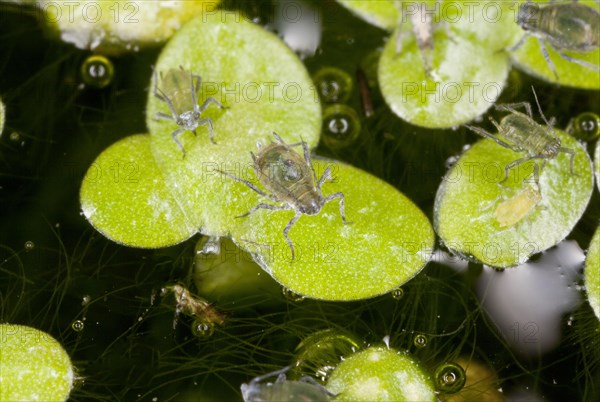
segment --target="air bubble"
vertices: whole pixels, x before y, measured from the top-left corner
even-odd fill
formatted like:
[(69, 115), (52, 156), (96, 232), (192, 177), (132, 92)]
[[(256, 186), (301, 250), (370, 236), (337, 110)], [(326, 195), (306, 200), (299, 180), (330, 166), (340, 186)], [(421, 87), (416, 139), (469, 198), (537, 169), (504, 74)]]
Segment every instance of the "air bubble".
[(112, 81), (114, 74), (114, 68), (112, 62), (106, 57), (99, 55), (94, 55), (87, 58), (83, 63), (81, 67), (81, 74), (83, 82), (87, 85), (97, 88), (103, 88), (109, 85)]
[(18, 132), (14, 131), (16, 132), (12, 132), (9, 137), (11, 141), (15, 142), (19, 142), (21, 140), (21, 136)]
[(337, 104), (325, 108), (323, 116), (323, 124), (322, 128), (323, 136), (323, 140), (326, 145), (332, 148), (341, 148), (350, 145), (355, 142), (359, 135), (361, 130), (360, 118), (354, 109), (345, 105)]
[(319, 70), (313, 77), (317, 92), (324, 103), (335, 103), (348, 101), (353, 88), (353, 82), (351, 76), (341, 69), (330, 67), (326, 67)]
[(466, 374), (463, 368), (457, 363), (449, 362), (451, 363), (444, 363), (437, 368), (435, 372), (435, 380), (438, 390), (445, 393), (455, 393), (459, 391), (464, 387), (466, 380)]
[(575, 137), (582, 140), (586, 141), (590, 141), (594, 140), (600, 136), (600, 116), (594, 113), (590, 112), (585, 112), (580, 114), (571, 121), (568, 131)]
[(83, 321), (81, 320), (75, 320), (72, 324), (71, 326), (73, 330), (77, 332), (81, 332), (84, 328), (85, 325)]
[(81, 305), (84, 306), (88, 304), (91, 300), (91, 296), (89, 295), (84, 295), (82, 299)]
[(305, 298), (305, 296), (300, 295), (285, 287), (282, 287), (282, 293), (285, 299), (297, 303), (303, 301)]
[(33, 241), (26, 241), (24, 245), (25, 251), (27, 252), (32, 251), (35, 247), (35, 245)]
[(413, 340), (414, 346), (418, 348), (422, 348), (426, 347), (428, 343), (428, 337), (422, 334), (416, 334)]
[(344, 357), (351, 355), (361, 348), (361, 344), (359, 340), (350, 334), (337, 330), (327, 329), (312, 334), (307, 337), (296, 347), (295, 362), (293, 372), (298, 377), (305, 375), (309, 375), (316, 378), (325, 383), (337, 365), (342, 361)]
[(404, 295), (404, 292), (402, 288), (400, 287), (395, 289), (391, 292), (393, 299), (398, 300), (402, 299)]
[(208, 322), (200, 320), (195, 320), (192, 324), (192, 332), (194, 336), (201, 338), (207, 338), (213, 335), (215, 330), (215, 324)]

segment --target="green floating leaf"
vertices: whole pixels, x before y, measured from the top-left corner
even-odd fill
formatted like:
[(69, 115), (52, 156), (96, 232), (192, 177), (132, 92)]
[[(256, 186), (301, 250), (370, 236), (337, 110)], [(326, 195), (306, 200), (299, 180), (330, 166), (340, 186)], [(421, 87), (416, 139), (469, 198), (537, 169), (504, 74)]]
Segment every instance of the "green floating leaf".
[[(354, 300), (372, 297), (388, 292), (404, 283), (417, 274), (428, 261), (433, 248), (434, 234), (427, 217), (407, 198), (390, 185), (356, 168), (340, 163), (321, 160), (312, 160), (318, 177), (329, 166), (333, 172), (334, 182), (326, 182), (323, 186), (323, 196), (339, 192), (344, 193), (346, 219), (353, 224), (344, 225), (341, 218), (337, 199), (327, 203), (318, 215), (301, 217), (288, 234), (294, 246), (295, 258), (291, 260), (291, 250), (284, 237), (283, 231), (289, 221), (294, 217), (295, 211), (272, 211), (261, 209), (246, 217), (237, 219), (237, 226), (231, 231), (234, 241), (256, 254), (257, 261), (282, 285), (298, 294), (317, 299), (336, 300)], [(241, 216), (264, 199), (241, 183), (234, 182), (231, 191), (237, 193), (237, 199), (228, 209), (232, 216)]]
[(564, 146), (575, 151), (574, 174), (570, 174), (570, 157), (563, 152), (555, 159), (549, 161), (540, 175), (538, 191), (532, 177), (533, 161), (509, 170), (509, 177), (506, 182), (500, 183), (504, 178), (506, 165), (524, 156), (502, 147), (490, 139), (479, 141), (464, 153), (444, 178), (436, 197), (434, 213), (434, 228), (448, 248), (466, 257), (491, 266), (503, 268), (525, 263), (532, 254), (548, 249), (565, 238), (583, 214), (593, 191), (593, 178), (590, 158), (583, 146), (570, 136), (558, 129), (554, 132)]
[(218, 236), (228, 235), (238, 224), (235, 204), (243, 201), (237, 186), (232, 185), (232, 181), (217, 171), (222, 169), (243, 179), (253, 175), (251, 152), (256, 150), (257, 142), (267, 145), (273, 140), (273, 132), (277, 132), (288, 144), (303, 140), (313, 147), (318, 143), (321, 126), (321, 107), (310, 77), (302, 62), (277, 36), (229, 12), (216, 15), (206, 15), (189, 22), (166, 46), (160, 56), (155, 69), (164, 74), (180, 66), (202, 77), (202, 89), (199, 102), (201, 106), (210, 95), (226, 107), (221, 110), (212, 102), (203, 113), (202, 118), (212, 118), (215, 144), (210, 142), (208, 125), (197, 127), (197, 137), (187, 130), (179, 138), (186, 152), (185, 158), (172, 138), (172, 132), (179, 128), (173, 121), (155, 118), (157, 112), (169, 113), (168, 107), (150, 92), (147, 109), (147, 123), (153, 139), (152, 152), (166, 179), (167, 185), (186, 215), (203, 234)]
[[(172, 138), (172, 132), (180, 128), (175, 122), (168, 120), (155, 121), (156, 111), (167, 113), (170, 109), (150, 92), (147, 117), (152, 136), (131, 136), (105, 151), (87, 173), (81, 189), (81, 201), (84, 214), (97, 229), (111, 239), (131, 246), (146, 247), (161, 247), (177, 243), (200, 231), (209, 235), (226, 236), (236, 224), (235, 214), (226, 208), (239, 196), (229, 181), (217, 171), (228, 163), (236, 167), (231, 173), (241, 176), (247, 169), (251, 172), (250, 151), (255, 150), (257, 141), (271, 142), (273, 130), (292, 142), (302, 139), (312, 145), (317, 145), (320, 126), (320, 106), (308, 74), (301, 62), (276, 36), (230, 12), (211, 16), (205, 15), (187, 24), (164, 49), (155, 69), (160, 72), (181, 66), (204, 78), (199, 105), (209, 96), (216, 96), (228, 108), (222, 110), (211, 104), (201, 117), (213, 119), (216, 145), (209, 142), (207, 125), (198, 127), (196, 138), (189, 130), (179, 137), (187, 152), (185, 158)], [(251, 98), (251, 88), (263, 88), (259, 99)], [(177, 99), (191, 107), (191, 99)], [(135, 174), (136, 182), (123, 181)], [(119, 180), (112, 178), (117, 173)]]
[(371, 24), (387, 30), (393, 30), (397, 25), (399, 21), (399, 9), (394, 5), (394, 1), (378, 0), (379, 1), (367, 0), (337, 0), (337, 2), (345, 7), (361, 18)]
[(80, 192), (81, 207), (84, 215), (95, 228), (111, 240), (136, 247), (157, 248), (178, 243), (188, 238), (197, 232), (197, 228), (190, 223), (165, 185), (164, 179), (151, 153), (151, 136), (143, 134), (126, 137), (106, 149), (94, 162), (85, 175)]
[(336, 401), (436, 401), (437, 397), (433, 383), (430, 377), (419, 364), (415, 362), (415, 358), (407, 353), (383, 347), (371, 347), (345, 358), (334, 370), (325, 387), (331, 392), (337, 394)]
[(73, 386), (74, 374), (73, 367), (68, 355), (60, 343), (45, 332), (27, 326), (7, 324), (0, 324), (0, 401), (66, 401)]
[[(538, 39), (536, 37), (530, 36), (521, 47), (511, 54), (512, 60), (517, 67), (522, 70), (546, 81), (568, 86), (586, 89), (600, 89), (600, 80), (598, 71), (577, 64), (563, 59), (552, 47), (547, 44), (545, 46), (548, 51), (550, 58), (554, 64), (558, 75), (557, 79), (542, 53)], [(572, 57), (595, 65), (600, 67), (600, 47), (587, 52), (580, 52), (564, 51), (565, 54)], [(598, 3), (592, 0), (582, 0), (577, 3), (600, 10)], [(544, 3), (541, 8), (548, 4), (548, 0), (532, 0), (536, 2)], [(521, 29), (521, 34), (512, 45), (516, 44), (518, 40), (526, 33)], [(518, 26), (515, 18), (514, 23)]]
[[(408, 22), (399, 27), (405, 35), (401, 40), (401, 47), (397, 48), (398, 30), (393, 33), (382, 54), (379, 66), (379, 80), (382, 93), (393, 111), (404, 120), (416, 125), (433, 128), (453, 127), (468, 122), (481, 115), (494, 103), (502, 91), (510, 69), (510, 64), (504, 48), (514, 38), (514, 29), (511, 31), (511, 10), (507, 4), (497, 3), (493, 12), (488, 10), (488, 5), (483, 3), (463, 2), (441, 3), (436, 6), (427, 6), (428, 10), (439, 10), (433, 19), (439, 23), (434, 25), (433, 39), (434, 49), (419, 49), (415, 36), (410, 30), (412, 26), (411, 16), (417, 15), (413, 2), (402, 6)], [(430, 53), (431, 75), (426, 75), (424, 58)], [(446, 25), (448, 29), (443, 29), (438, 25)]]
[(600, 227), (598, 227), (592, 239), (587, 254), (585, 270), (585, 286), (588, 297), (588, 301), (599, 320), (600, 320)]
[(202, 13), (215, 13), (220, 0), (152, 1), (119, 0), (109, 1), (72, 1), (38, 0), (36, 3), (39, 8), (43, 21), (55, 35), (79, 48), (92, 50), (107, 55), (133, 51), (140, 47), (160, 44), (177, 32), (185, 22)]

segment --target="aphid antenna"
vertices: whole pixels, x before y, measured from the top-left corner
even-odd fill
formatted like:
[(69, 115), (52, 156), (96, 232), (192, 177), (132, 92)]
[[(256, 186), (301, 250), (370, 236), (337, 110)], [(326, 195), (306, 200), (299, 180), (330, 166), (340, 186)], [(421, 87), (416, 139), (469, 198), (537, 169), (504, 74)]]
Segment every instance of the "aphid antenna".
[(550, 130), (554, 133), (554, 130), (553, 125), (556, 119), (552, 118), (552, 123), (548, 121), (543, 112), (533, 85), (531, 87), (537, 106), (540, 114), (542, 118), (547, 125)]
[[(292, 368), (292, 364), (281, 369), (256, 377), (250, 381), (251, 384), (255, 384), (264, 380), (271, 377), (276, 376), (278, 377), (278, 381), (281, 382), (285, 381), (285, 377), (285, 373)], [(280, 380), (280, 378), (283, 378), (283, 381)], [(283, 375), (284, 377), (280, 377)]]

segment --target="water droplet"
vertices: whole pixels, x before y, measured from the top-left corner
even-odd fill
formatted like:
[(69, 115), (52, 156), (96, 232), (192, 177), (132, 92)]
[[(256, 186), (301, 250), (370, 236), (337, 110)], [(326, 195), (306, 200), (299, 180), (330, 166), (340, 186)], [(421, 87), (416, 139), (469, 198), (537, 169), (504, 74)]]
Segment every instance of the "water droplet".
[(305, 298), (305, 296), (300, 295), (285, 287), (282, 287), (282, 293), (285, 298), (286, 299), (290, 301), (298, 303), (299, 302), (303, 301)]
[(84, 322), (81, 320), (75, 320), (72, 324), (72, 329), (77, 332), (81, 332), (84, 328)]
[(398, 287), (391, 292), (393, 299), (398, 300), (402, 299), (404, 295), (404, 292), (402, 288), (400, 287)]
[(26, 241), (24, 245), (25, 251), (27, 252), (32, 251), (35, 247), (35, 245), (33, 241)]
[(323, 135), (322, 139), (326, 145), (332, 148), (341, 148), (352, 144), (359, 137), (361, 130), (361, 125), (359, 116), (353, 108), (341, 104), (337, 104), (326, 107), (323, 114), (323, 122), (322, 129)]
[(586, 141), (592, 141), (600, 136), (600, 116), (594, 113), (590, 112), (584, 112), (575, 117), (570, 124), (570, 130), (572, 135), (577, 138)]
[(215, 324), (207, 322), (200, 320), (195, 320), (192, 324), (192, 332), (194, 336), (201, 338), (207, 338), (213, 335), (215, 328)]
[(435, 380), (438, 390), (445, 393), (455, 393), (461, 390), (465, 384), (466, 380), (466, 374), (463, 368), (457, 363), (450, 362), (440, 365), (435, 372)]
[(83, 82), (87, 85), (97, 88), (104, 88), (110, 84), (114, 75), (114, 68), (112, 62), (106, 57), (99, 55), (94, 55), (87, 58), (83, 63), (81, 67), (81, 74)]
[(19, 133), (15, 131), (16, 132), (12, 132), (9, 137), (11, 141), (15, 142), (19, 142), (21, 138), (20, 134)]
[(418, 348), (422, 348), (426, 347), (428, 343), (428, 337), (422, 334), (416, 334), (413, 340), (414, 346)]
[(317, 92), (324, 103), (335, 103), (348, 101), (353, 88), (353, 81), (350, 75), (344, 71), (340, 69), (332, 67), (324, 67), (317, 71), (317, 72), (313, 77)]

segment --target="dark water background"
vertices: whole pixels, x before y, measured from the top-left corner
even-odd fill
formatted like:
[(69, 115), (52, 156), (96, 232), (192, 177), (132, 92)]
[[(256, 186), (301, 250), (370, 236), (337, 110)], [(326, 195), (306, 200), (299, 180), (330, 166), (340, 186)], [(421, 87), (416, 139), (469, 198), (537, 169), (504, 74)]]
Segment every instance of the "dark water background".
[[(111, 84), (103, 90), (81, 85), (80, 66), (90, 53), (47, 38), (37, 19), (15, 6), (0, 5), (0, 95), (8, 108), (6, 126), (0, 140), (0, 322), (29, 325), (50, 333), (63, 344), (76, 366), (79, 379), (71, 395), (71, 400), (241, 400), (239, 386), (253, 377), (291, 363), (297, 343), (315, 331), (329, 328), (350, 333), (367, 344), (379, 343), (388, 334), (393, 347), (412, 351), (428, 370), (464, 354), (495, 369), (504, 394), (526, 391), (546, 401), (593, 400), (600, 395), (600, 375), (597, 321), (586, 302), (570, 314), (572, 325), (563, 320), (561, 345), (541, 357), (524, 357), (512, 351), (480, 308), (472, 286), (483, 267), (470, 263), (468, 274), (458, 274), (446, 266), (433, 262), (403, 287), (404, 295), (399, 301), (388, 295), (360, 302), (332, 303), (307, 300), (295, 302), (278, 293), (218, 304), (228, 320), (209, 337), (195, 337), (190, 330), (191, 320), (183, 316), (173, 331), (173, 305), (166, 302), (152, 303), (152, 295), (165, 284), (180, 281), (193, 288), (190, 275), (197, 236), (177, 246), (158, 250), (140, 250), (119, 245), (99, 235), (81, 215), (78, 194), (83, 175), (96, 157), (110, 144), (132, 134), (145, 132), (145, 107), (151, 68), (161, 49), (146, 49), (113, 59), (116, 74)], [(428, 130), (409, 125), (393, 115), (375, 86), (371, 92), (376, 114), (368, 119), (363, 115), (356, 85), (347, 104), (356, 109), (362, 120), (361, 136), (353, 146), (335, 150), (321, 144), (315, 153), (344, 160), (385, 180), (407, 195), (432, 219), (434, 197), (446, 169), (445, 161), (479, 138), (465, 130)], [(303, 60), (311, 74), (325, 66), (338, 67), (354, 77), (358, 66), (370, 70), (367, 58), (388, 39), (386, 33), (356, 18), (331, 1), (312, 3), (336, 14), (335, 19), (323, 18), (322, 42), (316, 54)], [(557, 127), (565, 127), (571, 118), (584, 111), (599, 112), (599, 91), (585, 91), (550, 85), (514, 70), (499, 102), (534, 101), (529, 88), (534, 84), (546, 115), (558, 118)], [(569, 237), (586, 250), (600, 219), (600, 204), (597, 189), (586, 212)], [(226, 7), (243, 8), (252, 16), (268, 16), (273, 7), (267, 1), (228, 2)], [(425, 348), (415, 348), (413, 340), (416, 333), (441, 334), (454, 332), (451, 336), (431, 337)], [(72, 325), (78, 319), (84, 323), (82, 331)], [(92, 302), (82, 306), (83, 297), (89, 296)], [(587, 144), (591, 155), (594, 144)]]

